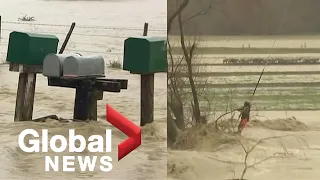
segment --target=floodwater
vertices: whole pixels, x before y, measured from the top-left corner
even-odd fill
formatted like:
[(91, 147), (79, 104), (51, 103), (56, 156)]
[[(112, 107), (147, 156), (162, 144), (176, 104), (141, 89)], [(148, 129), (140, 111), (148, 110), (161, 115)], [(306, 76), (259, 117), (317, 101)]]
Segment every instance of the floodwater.
[[(301, 48), (301, 46), (308, 48), (320, 48), (320, 35), (288, 35), (286, 36), (201, 36), (199, 39), (198, 46), (203, 47), (230, 47), (237, 48), (248, 47), (250, 44), (250, 47), (261, 48)], [(180, 38), (177, 36), (171, 36), (174, 40)], [(176, 43), (172, 44), (176, 46)]]
[[(148, 35), (153, 36), (166, 36), (166, 1), (146, 0), (126, 0), (116, 1), (112, 0), (108, 1), (54, 1), (32, 0), (26, 1), (22, 0), (1, 1), (0, 13), (2, 17), (1, 36), (1, 52), (4, 60), (4, 54), (7, 48), (9, 33), (13, 31), (25, 31), (29, 32), (51, 34), (55, 35), (59, 38), (61, 46), (72, 23), (75, 22), (76, 26), (66, 48), (65, 53), (73, 53), (77, 52), (83, 54), (102, 54), (106, 58), (106, 62), (122, 59), (123, 45), (124, 39), (133, 36), (142, 36), (144, 23), (149, 23)], [(24, 16), (30, 17), (34, 17), (35, 21), (28, 22), (26, 21), (17, 21)]]
[(301, 46), (308, 48), (318, 48), (320, 47), (320, 43), (319, 42), (320, 36), (310, 36), (303, 35), (299, 36), (232, 36), (210, 37), (203, 37), (203, 43), (200, 43), (201, 46), (216, 47), (236, 47), (241, 48), (242, 46), (246, 47), (251, 46), (249, 47), (264, 48), (301, 48)]
[[(166, 92), (167, 75), (162, 73), (156, 74), (155, 81), (155, 95), (157, 99), (155, 103), (155, 123), (143, 128), (143, 145), (120, 161), (117, 161), (117, 144), (126, 139), (125, 135), (111, 127), (105, 120), (105, 107), (106, 103), (110, 104), (113, 108), (122, 113), (135, 123), (139, 125), (140, 107), (140, 77), (124, 71), (106, 68), (106, 77), (128, 79), (128, 89), (118, 93), (104, 93), (104, 99), (98, 102), (98, 122), (86, 123), (62, 123), (52, 120), (42, 123), (23, 122), (15, 123), (13, 121), (18, 78), (18, 73), (8, 71), (8, 65), (0, 65), (0, 133), (1, 137), (0, 144), (0, 179), (130, 179), (134, 180), (165, 179), (167, 174), (166, 164), (167, 160), (166, 135)], [(36, 32), (40, 33), (45, 32), (57, 35), (61, 44), (70, 25), (74, 20), (77, 25), (68, 45), (66, 53), (77, 52), (83, 54), (102, 54), (106, 60), (122, 60), (123, 40), (128, 36), (141, 36), (144, 22), (149, 22), (150, 35), (157, 36), (165, 36), (166, 22), (166, 1), (153, 0), (125, 1), (67, 1), (9, 0), (0, 2), (0, 10), (2, 17), (2, 31), (1, 52), (6, 53), (8, 37), (11, 30)], [(99, 156), (103, 155), (86, 152), (82, 153), (70, 153), (66, 152), (58, 153), (51, 152), (47, 153), (23, 153), (18, 146), (18, 136), (21, 131), (27, 128), (36, 129), (39, 133), (41, 129), (49, 129), (49, 136), (58, 134), (67, 136), (68, 129), (72, 128), (76, 129), (76, 134), (80, 134), (87, 138), (93, 134), (105, 134), (104, 129), (109, 128), (113, 129), (112, 153), (106, 154), (111, 156), (113, 160), (113, 169), (110, 173), (100, 171), (98, 162), (95, 170), (82, 172), (77, 169), (77, 172), (44, 172), (44, 156), (80, 155)], [(48, 87), (46, 78), (40, 74), (37, 79), (34, 113), (33, 118), (54, 114), (64, 118), (72, 118), (75, 89)], [(34, 16), (37, 21), (25, 23), (34, 23), (31, 25), (9, 23), (16, 22), (22, 15)], [(68, 26), (51, 26), (38, 24), (55, 24)], [(61, 159), (59, 168), (62, 168)], [(1, 58), (5, 59), (5, 53)]]
[[(256, 117), (251, 119), (259, 119), (259, 123), (252, 125), (248, 124), (248, 127), (242, 132), (241, 144), (237, 141), (231, 138), (226, 137), (222, 138), (213, 136), (217, 134), (209, 133), (203, 139), (199, 138), (197, 147), (186, 150), (168, 150), (168, 173), (169, 179), (194, 180), (198, 179), (205, 180), (217, 179), (224, 180), (236, 178), (240, 178), (244, 168), (245, 153), (241, 145), (242, 143), (245, 148), (250, 148), (258, 141), (263, 138), (278, 136), (288, 136), (279, 139), (276, 141), (272, 139), (264, 141), (257, 146), (249, 155), (247, 165), (255, 165), (247, 170), (244, 179), (256, 179), (267, 180), (272, 179), (295, 180), (303, 179), (314, 180), (318, 179), (320, 174), (318, 170), (320, 159), (320, 144), (318, 140), (320, 124), (317, 118), (320, 111), (297, 111), (275, 112), (269, 111), (259, 113), (260, 117)], [(293, 116), (298, 120), (289, 119), (285, 120), (286, 116), (289, 118)], [(276, 155), (274, 154), (287, 152), (285, 155)], [(215, 138), (221, 138), (219, 144)], [(285, 118), (280, 120), (275, 120), (278, 118)], [(266, 121), (268, 117), (271, 121)]]
[[(213, 131), (213, 125), (209, 124), (204, 127), (197, 127), (190, 130), (190, 134), (184, 134), (176, 145), (176, 149), (168, 149), (168, 176), (170, 180), (208, 180), (217, 179), (222, 180), (239, 179), (245, 167), (245, 152), (243, 148), (252, 148), (260, 139), (277, 136), (285, 136), (276, 140), (272, 139), (263, 141), (257, 145), (247, 158), (247, 166), (250, 166), (245, 173), (244, 179), (251, 180), (257, 179), (262, 180), (278, 179), (287, 180), (298, 180), (303, 179), (314, 180), (319, 179), (320, 172), (318, 171), (320, 160), (320, 143), (318, 139), (320, 135), (319, 108), (315, 102), (319, 99), (318, 95), (313, 96), (315, 88), (303, 88), (299, 90), (292, 88), (282, 89), (278, 87), (258, 88), (252, 103), (256, 105), (252, 110), (250, 122), (243, 132), (241, 137), (236, 138), (230, 134), (220, 134)], [(275, 47), (298, 47), (305, 42), (315, 47), (319, 44), (317, 35), (313, 37), (242, 37), (232, 37), (228, 39), (224, 37), (207, 37), (208, 42), (200, 43), (206, 46), (229, 47), (239, 47), (243, 44), (250, 43), (252, 47), (265, 47), (270, 48), (276, 39)], [(197, 67), (195, 71), (200, 72), (261, 72), (265, 65), (259, 66), (217, 66)], [(302, 82), (320, 81), (318, 75), (307, 76), (289, 75), (281, 75), (279, 76), (262, 76), (262, 82)], [(248, 89), (235, 99), (228, 90), (224, 90), (225, 96), (231, 96), (218, 102), (214, 101), (211, 105), (215, 107), (225, 105), (225, 108), (232, 103), (241, 106), (246, 99), (242, 96), (251, 97), (254, 87)], [(267, 65), (264, 71), (320, 71), (320, 65), (305, 65), (277, 66)], [(260, 75), (248, 77), (235, 76), (217, 77), (209, 77), (210, 83), (231, 83), (248, 81), (254, 83), (258, 81)], [(202, 63), (215, 63), (226, 57), (266, 57), (279, 55), (227, 55), (199, 55)], [(212, 122), (223, 113), (216, 112), (207, 119)], [(302, 109), (307, 107), (316, 110), (300, 111), (293, 111), (288, 109)], [(320, 57), (320, 54), (296, 55), (291, 54), (286, 56), (313, 56)], [(207, 96), (217, 96), (211, 88)], [(312, 95), (313, 104), (305, 98)], [(276, 99), (273, 94), (280, 94)], [(265, 108), (257, 110), (256, 106)], [(288, 101), (290, 104), (280, 104)], [(209, 80), (204, 76), (204, 81)], [(226, 116), (226, 120), (232, 116)], [(202, 103), (207, 105), (206, 100)], [(297, 95), (297, 91), (302, 94)], [(287, 97), (287, 101), (282, 100)], [(237, 113), (234, 118), (238, 117)], [(223, 95), (222, 91), (219, 95)]]

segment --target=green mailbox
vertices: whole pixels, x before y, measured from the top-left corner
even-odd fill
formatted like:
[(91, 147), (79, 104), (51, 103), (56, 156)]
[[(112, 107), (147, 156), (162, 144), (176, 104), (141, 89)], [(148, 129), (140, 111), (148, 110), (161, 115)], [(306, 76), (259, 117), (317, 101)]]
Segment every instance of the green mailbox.
[(7, 61), (12, 63), (28, 65), (42, 65), (44, 60), (45, 56), (51, 53), (57, 53), (57, 49), (59, 40), (56, 36), (52, 35), (39, 34), (31, 33), (19, 32), (15, 31), (10, 33), (8, 48), (7, 57)]
[(167, 42), (166, 37), (130, 37), (125, 40), (124, 45), (124, 52), (123, 69), (132, 72), (130, 73), (143, 74), (147, 74), (159, 72), (166, 72), (168, 67), (167, 56)]

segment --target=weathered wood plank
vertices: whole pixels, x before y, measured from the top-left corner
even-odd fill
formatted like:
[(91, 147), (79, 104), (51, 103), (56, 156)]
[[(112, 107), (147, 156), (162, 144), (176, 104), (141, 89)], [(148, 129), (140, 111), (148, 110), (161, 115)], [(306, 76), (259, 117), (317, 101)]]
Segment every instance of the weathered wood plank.
[(87, 119), (97, 121), (97, 101), (99, 97), (100, 99), (99, 95), (100, 96), (102, 91), (98, 91), (94, 89), (93, 92), (93, 93), (90, 100), (89, 111), (89, 118)]
[[(92, 83), (92, 87), (97, 89), (98, 90), (110, 92), (120, 92), (122, 88), (123, 89), (126, 89), (127, 87), (127, 80), (112, 80), (110, 81), (106, 79), (104, 80), (101, 79), (97, 80), (89, 78), (90, 79), (86, 79)], [(85, 78), (64, 78), (48, 77), (48, 85), (50, 86), (54, 86), (70, 88), (77, 88), (81, 82), (85, 80)]]
[(127, 89), (128, 87), (128, 80), (124, 79), (103, 79), (99, 78), (98, 77), (97, 82), (102, 82), (100, 83), (107, 81), (113, 82), (117, 82), (120, 83), (121, 89)]
[[(154, 121), (154, 73), (150, 74), (141, 74), (140, 98), (140, 126), (143, 126)], [(143, 36), (147, 36), (148, 30), (148, 23), (145, 23), (144, 26)]]
[(143, 126), (149, 123), (152, 123), (154, 119), (154, 78), (154, 74), (151, 74), (147, 75), (141, 75), (141, 105), (140, 103), (141, 109), (140, 107), (141, 117), (140, 126)]
[(21, 73), (20, 72), (19, 77), (18, 87), (16, 100), (15, 115), (14, 120), (15, 122), (22, 121), (31, 121), (32, 119), (33, 111), (34, 99), (36, 80), (36, 74), (32, 73)]
[(43, 69), (42, 70), (42, 65), (24, 65), (12, 63), (10, 61), (9, 67), (9, 71), (15, 72), (26, 73), (42, 73)]
[(88, 120), (89, 118), (90, 110), (90, 106), (92, 98), (92, 92), (91, 88), (88, 83), (84, 82), (76, 88), (75, 102), (74, 109), (74, 114), (73, 119), (84, 120)]

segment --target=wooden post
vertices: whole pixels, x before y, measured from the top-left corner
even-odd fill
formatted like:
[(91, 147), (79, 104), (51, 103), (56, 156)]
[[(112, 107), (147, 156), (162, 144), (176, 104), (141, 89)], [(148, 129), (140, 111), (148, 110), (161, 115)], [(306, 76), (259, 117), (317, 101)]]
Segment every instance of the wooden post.
[(75, 27), (76, 23), (74, 21), (71, 25), (71, 26), (68, 33), (67, 34), (65, 39), (62, 45), (62, 46), (59, 51), (59, 54), (62, 54), (64, 51), (68, 42)]
[(147, 36), (148, 30), (148, 23), (145, 23), (144, 25), (143, 36)]
[[(154, 74), (141, 74), (141, 90), (140, 99), (141, 97), (140, 111), (141, 115), (140, 126), (143, 126), (147, 124), (148, 123), (152, 123), (154, 120)], [(144, 26), (143, 36), (147, 36), (148, 28), (148, 23), (145, 23)]]
[(25, 94), (25, 100), (24, 104), (25, 118), (27, 120), (32, 120), (33, 113), (34, 101), (35, 94), (36, 78), (37, 73), (28, 73), (27, 76), (27, 80)]
[(76, 88), (76, 93), (74, 109), (74, 115), (73, 120), (85, 121), (88, 120), (97, 120), (97, 100), (103, 100), (103, 91), (109, 92), (113, 92), (117, 93), (121, 91), (121, 89), (127, 89), (128, 80), (120, 79), (96, 79), (96, 77), (80, 77), (76, 78), (56, 77), (48, 77), (48, 85), (51, 86), (71, 88)]
[(94, 87), (93, 86), (95, 79), (88, 79), (86, 80), (81, 80), (79, 84), (76, 88), (76, 93), (74, 111), (74, 115), (73, 119), (86, 121), (84, 120), (92, 120), (97, 121), (97, 100), (101, 100), (103, 97), (103, 91), (99, 90), (98, 90)]
[[(94, 90), (88, 91), (86, 95), (84, 88), (83, 90), (83, 87), (78, 87), (80, 88), (76, 88), (76, 92), (74, 112), (74, 119), (81, 120), (85, 120), (90, 119), (88, 120), (93, 120), (97, 121), (97, 100), (96, 91)], [(71, 26), (63, 44), (61, 48), (60, 49), (59, 54), (61, 54), (63, 53), (70, 38), (76, 24), (73, 22)], [(83, 102), (81, 102), (83, 97), (88, 98), (86, 104)], [(83, 108), (88, 108), (84, 110), (86, 111), (82, 111)]]
[(16, 100), (15, 115), (14, 120), (15, 122), (22, 121), (31, 121), (32, 119), (33, 111), (34, 99), (36, 80), (36, 73), (32, 73), (20, 72), (19, 77), (18, 87)]
[(93, 95), (91, 96), (89, 113), (89, 120), (97, 121), (97, 101), (98, 99), (102, 99), (103, 95), (103, 91), (98, 91), (95, 87), (92, 91)]
[(91, 100), (90, 103), (89, 117), (87, 118), (90, 120), (97, 121), (97, 100), (95, 96), (93, 95)]
[(88, 80), (84, 80), (80, 82), (76, 89), (76, 93), (74, 111), (74, 115), (73, 119), (80, 120), (88, 120), (91, 108), (90, 106), (91, 104), (93, 92), (92, 94), (92, 88), (90, 87), (90, 83), (88, 83)]
[(17, 91), (16, 100), (15, 113), (14, 122), (22, 121), (24, 119), (23, 116), (24, 103), (25, 95), (24, 91), (25, 91), (27, 77), (27, 73), (20, 73), (19, 76), (18, 87)]
[[(35, 93), (36, 79), (37, 71), (27, 68), (23, 65), (19, 65), (10, 63), (9, 71), (10, 70), (14, 70), (14, 69), (19, 71), (19, 79), (17, 93), (16, 100), (15, 115), (14, 120), (15, 122), (22, 121), (31, 121), (32, 119), (33, 113), (34, 99)], [(75, 23), (72, 23), (72, 24), (65, 40), (59, 52), (61, 54), (64, 50), (75, 26)], [(0, 21), (1, 23), (1, 19), (0, 17)], [(0, 28), (1, 30), (1, 26), (0, 24)], [(1, 32), (0, 35), (1, 37)]]

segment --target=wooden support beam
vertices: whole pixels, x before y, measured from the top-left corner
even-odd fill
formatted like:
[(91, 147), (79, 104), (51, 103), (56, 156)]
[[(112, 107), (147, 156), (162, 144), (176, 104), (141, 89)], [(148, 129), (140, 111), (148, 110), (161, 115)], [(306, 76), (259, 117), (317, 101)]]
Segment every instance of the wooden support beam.
[[(141, 77), (141, 84), (140, 89), (141, 87), (140, 100), (140, 122), (140, 126), (143, 126), (154, 121), (154, 74), (142, 74)], [(145, 23), (144, 26), (143, 36), (147, 36), (148, 28), (148, 23)]]
[(74, 111), (74, 115), (73, 119), (81, 120), (85, 121), (86, 120), (92, 120), (97, 121), (97, 101), (98, 99), (102, 99), (103, 95), (103, 91), (98, 90), (92, 87), (90, 81), (82, 81), (80, 85), (76, 88), (76, 93)]
[(126, 79), (107, 79), (97, 78), (97, 82), (99, 83), (108, 82), (116, 82), (120, 83), (121, 90), (122, 89), (127, 89), (128, 87), (128, 80)]
[(15, 122), (22, 121), (31, 121), (32, 119), (33, 112), (34, 98), (35, 92), (36, 78), (36, 74), (34, 73), (21, 73), (20, 72), (19, 77), (18, 87), (16, 100), (15, 115), (14, 120)]
[(143, 126), (149, 123), (152, 123), (154, 119), (154, 74), (148, 74), (146, 75), (141, 75), (141, 117), (140, 126)]
[(15, 72), (28, 73), (42, 73), (42, 65), (24, 65), (12, 63), (10, 61), (9, 67), (9, 71)]
[(63, 43), (62, 46), (59, 51), (59, 54), (62, 54), (64, 51), (66, 47), (71, 36), (76, 24), (74, 21), (71, 25), (69, 30)]
[[(15, 115), (14, 120), (15, 122), (20, 121), (31, 121), (32, 119), (33, 114), (34, 98), (35, 94), (36, 78), (36, 74), (38, 73), (42, 73), (43, 70), (42, 65), (24, 65), (12, 63), (10, 61), (9, 70), (9, 71), (18, 72), (19, 72), (19, 78), (17, 94), (16, 99)], [(62, 53), (66, 46), (73, 30), (75, 26), (75, 23), (72, 23), (71, 27), (62, 48), (61, 48), (59, 53)], [(1, 23), (1, 16), (0, 18), (0, 25)]]
[(81, 120), (85, 120), (84, 121), (89, 119), (90, 110), (91, 110), (90, 106), (92, 103), (92, 90), (88, 82), (82, 82), (82, 84), (79, 84), (79, 85), (76, 89), (75, 103), (74, 108), (74, 114), (73, 119)]
[(42, 66), (21, 65), (13, 63), (9, 63), (9, 71), (19, 72), (19, 77), (17, 93), (16, 98), (15, 114), (14, 118), (14, 122), (23, 121), (31, 121), (32, 119), (33, 114), (34, 98), (35, 94), (36, 78), (36, 74), (40, 72), (42, 72)]
[(120, 92), (121, 89), (127, 89), (128, 80), (124, 80), (120, 79), (119, 80), (115, 79), (105, 79), (85, 78), (70, 78), (60, 77), (62, 78), (54, 77), (48, 77), (48, 85), (51, 86), (63, 87), (70, 88), (77, 88), (81, 82), (85, 80), (89, 80), (92, 81), (92, 86), (98, 90), (102, 91), (113, 92)]
[(97, 121), (97, 100), (103, 100), (103, 91), (112, 92), (120, 92), (121, 89), (127, 89), (128, 80), (118, 79), (97, 79), (93, 77), (52, 77), (48, 77), (48, 85), (53, 86), (71, 88), (76, 88), (76, 93), (74, 111), (74, 115), (73, 119), (85, 121), (88, 120), (92, 120)]
[(93, 91), (93, 93), (91, 97), (89, 108), (89, 120), (97, 121), (97, 102), (98, 98), (101, 98), (98, 96), (101, 96), (101, 92), (102, 92), (102, 96), (103, 96), (103, 92), (101, 91), (99, 91), (95, 89), (93, 89), (92, 93)]

